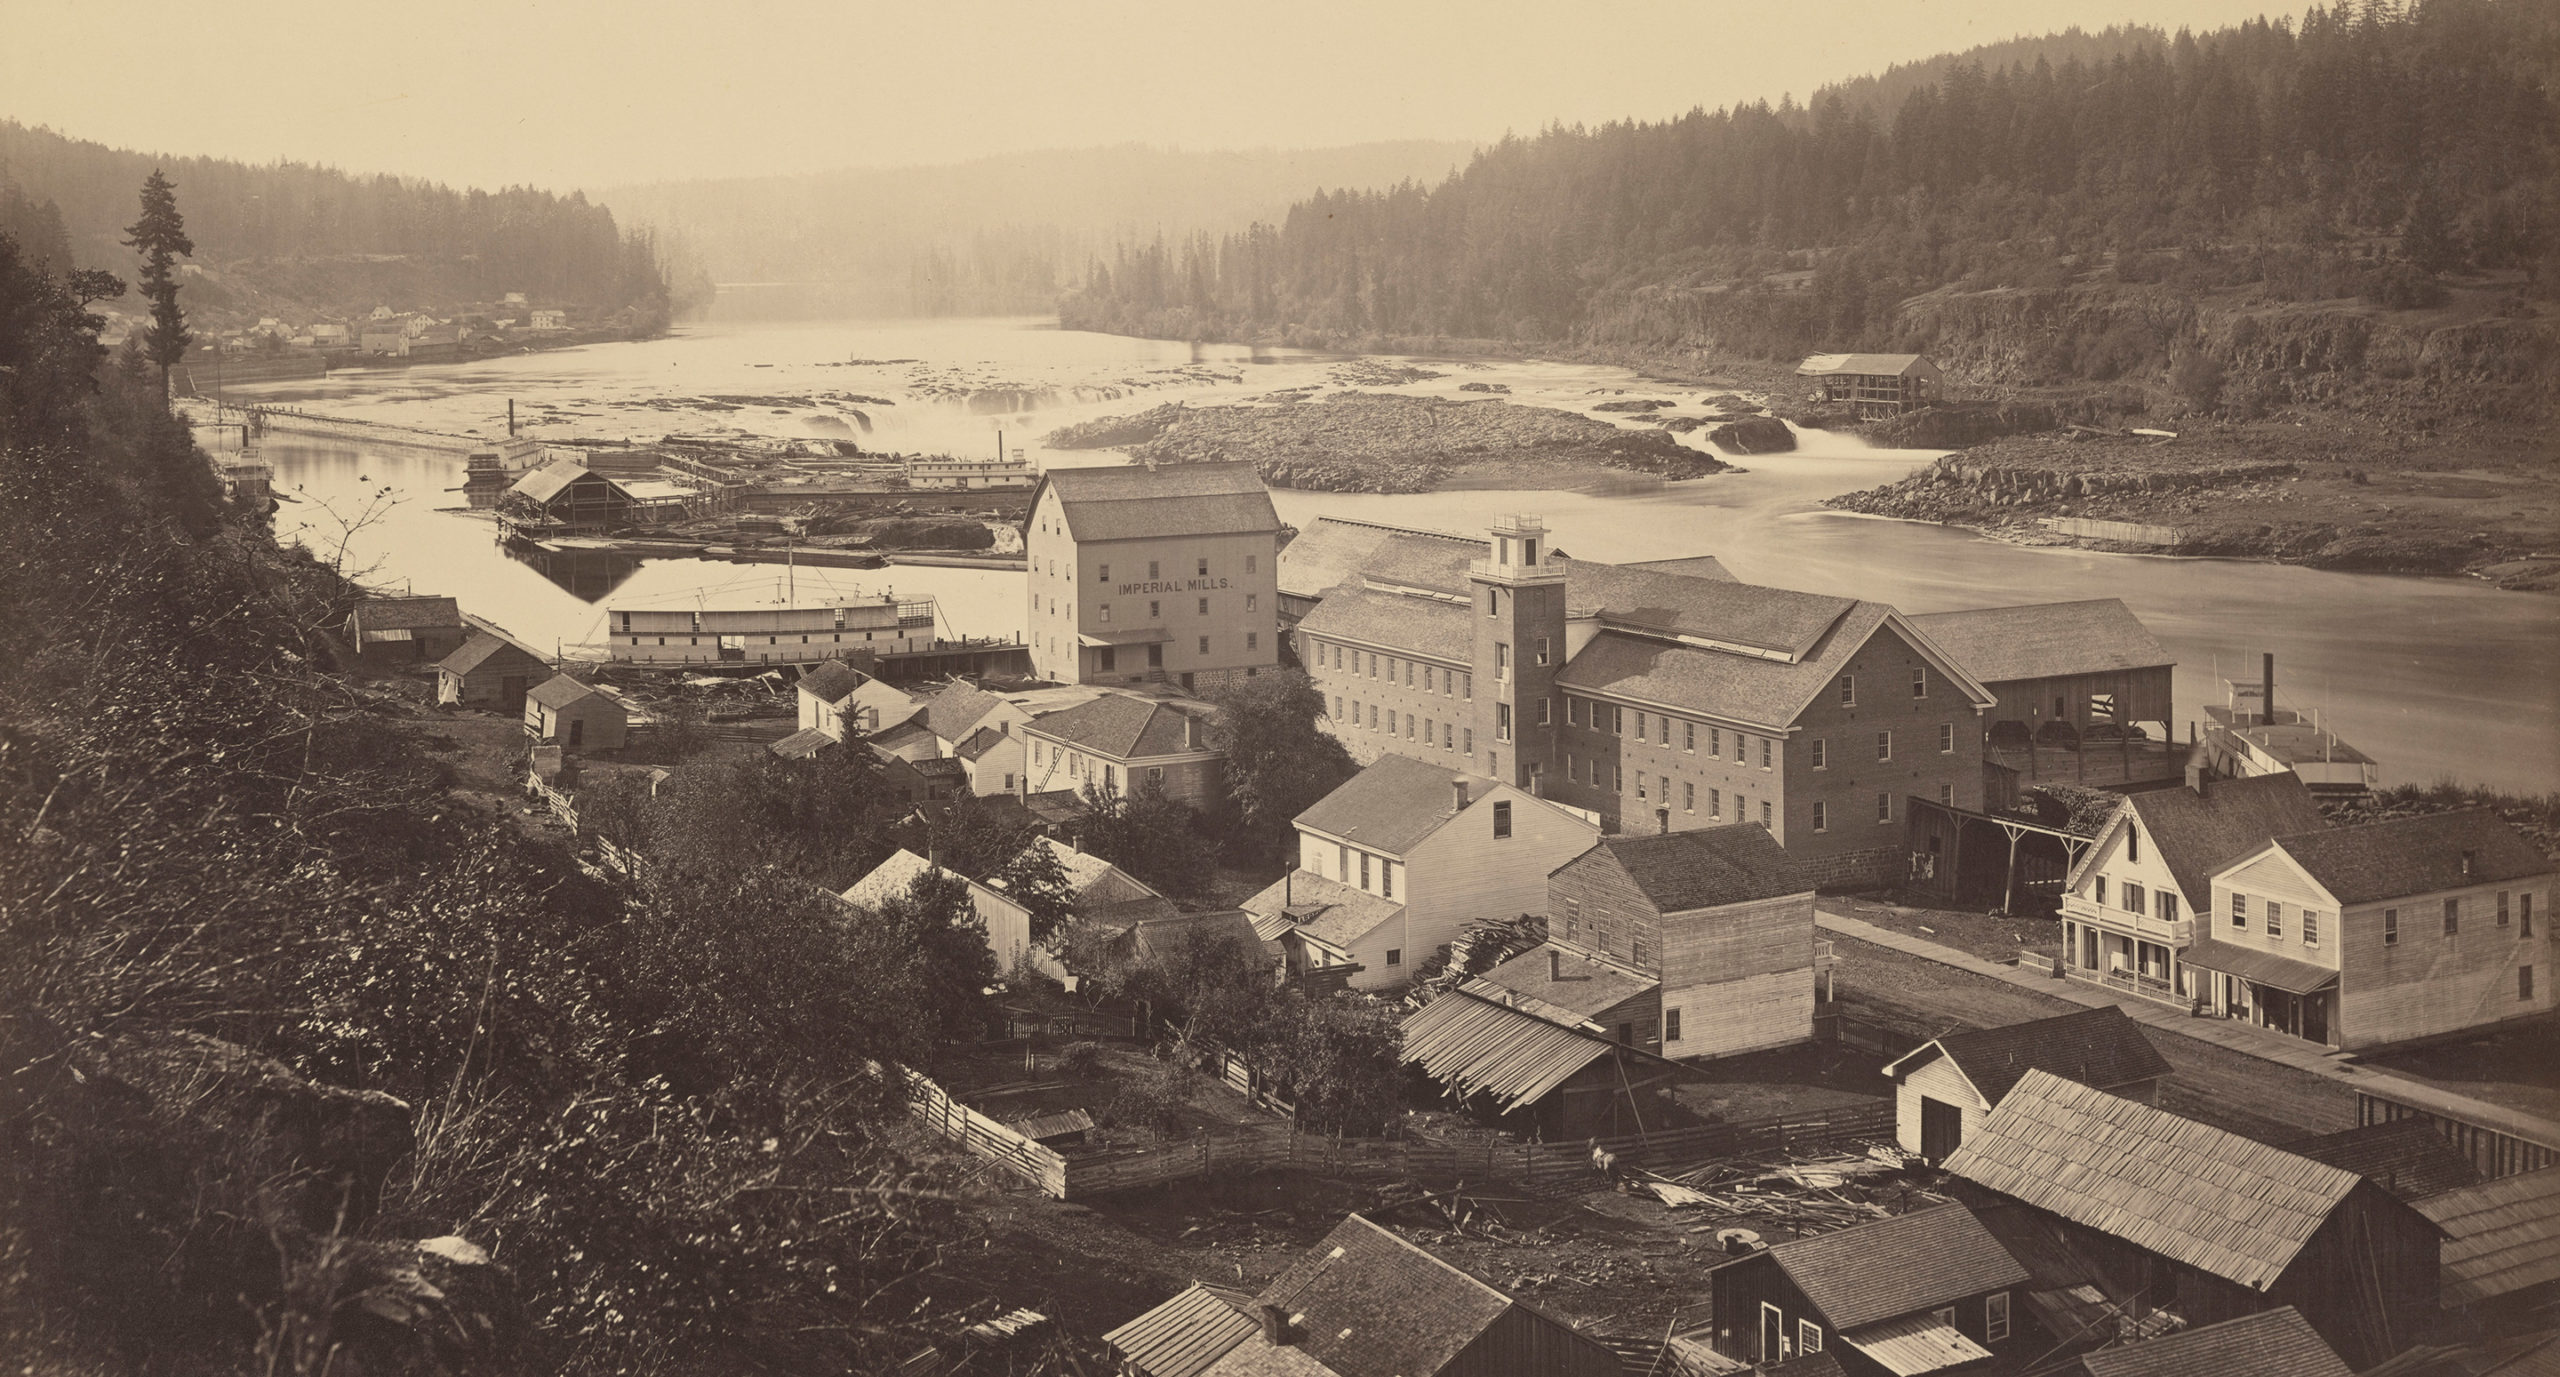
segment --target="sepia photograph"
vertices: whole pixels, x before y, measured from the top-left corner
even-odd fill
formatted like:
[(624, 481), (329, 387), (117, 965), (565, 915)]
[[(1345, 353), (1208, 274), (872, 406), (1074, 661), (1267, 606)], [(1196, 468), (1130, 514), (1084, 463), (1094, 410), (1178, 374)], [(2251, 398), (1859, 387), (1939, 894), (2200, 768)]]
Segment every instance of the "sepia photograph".
[(1149, 1), (252, 0), (0, 0), (0, 1373), (85, 1377), (2560, 1377), (2560, 0), (1310, 0), (1247, 8)]

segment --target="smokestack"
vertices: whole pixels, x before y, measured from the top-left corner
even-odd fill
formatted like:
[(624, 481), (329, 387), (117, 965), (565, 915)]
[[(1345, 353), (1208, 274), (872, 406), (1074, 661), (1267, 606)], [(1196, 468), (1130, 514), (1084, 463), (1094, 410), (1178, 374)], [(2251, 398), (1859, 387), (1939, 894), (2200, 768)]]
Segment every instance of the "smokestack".
[(2262, 685), (2264, 724), (2272, 726), (2276, 721), (2274, 689), (2275, 685), (2275, 656), (2271, 651), (2263, 655)]
[(1003, 462), (1005, 450), (1003, 429), (998, 429), (996, 436), (997, 441), (996, 452), (996, 458), (999, 464)]
[(1561, 952), (1550, 946), (1549, 953), (1549, 975), (1550, 983), (1560, 983), (1563, 978), (1561, 967)]
[(1289, 1329), (1287, 1311), (1277, 1304), (1264, 1303), (1259, 1307), (1263, 1333), (1266, 1342), (1274, 1346), (1284, 1346), (1289, 1342), (1288, 1333)]
[(508, 401), (508, 434), (512, 439), (517, 433), (515, 400), (511, 398)]
[(1463, 777), (1453, 779), (1453, 812), (1462, 812), (1469, 804), (1469, 788), (1467, 780)]

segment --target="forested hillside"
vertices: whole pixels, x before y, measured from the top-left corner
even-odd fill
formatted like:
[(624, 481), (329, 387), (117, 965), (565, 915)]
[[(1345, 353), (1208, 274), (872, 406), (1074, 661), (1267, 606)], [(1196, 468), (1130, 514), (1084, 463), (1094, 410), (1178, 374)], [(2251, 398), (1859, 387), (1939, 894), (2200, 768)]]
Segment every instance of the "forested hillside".
[(1069, 325), (1177, 337), (1247, 336), (1321, 342), (1483, 340), (1783, 359), (1824, 348), (1938, 348), (1974, 382), (2048, 382), (2153, 372), (2207, 336), (2237, 363), (2260, 337), (2203, 319), (2198, 301), (2235, 290), (2259, 305), (2349, 299), (2385, 311), (2440, 304), (2447, 274), (2488, 272), (2504, 294), (2472, 314), (2529, 317), (2560, 272), (2559, 9), (2538, 0), (2372, 0), (2161, 41), (2134, 31), (2102, 37), (2116, 55), (1945, 63), (1878, 115), (1864, 108), (1906, 77), (1834, 89), (1809, 108), (1753, 106), (1508, 139), (1441, 184), (1319, 194), (1249, 231), (1126, 248), (1061, 308)]
[(1187, 151), (1130, 146), (1014, 153), (951, 165), (639, 185), (607, 189), (598, 196), (631, 223), (657, 227), (697, 247), (710, 274), (721, 282), (773, 285), (734, 291), (723, 309), (768, 314), (928, 315), (1048, 312), (1061, 292), (1080, 285), (1090, 258), (1122, 239), (1221, 231), (1284, 213), (1293, 200), (1319, 189), (1385, 187), (1416, 177), (1436, 180), (1466, 162), (1473, 144), (1402, 141), (1299, 150)]
[[(520, 292), (543, 304), (664, 316), (668, 289), (658, 247), (651, 235), (622, 233), (610, 211), (581, 197), (525, 188), (458, 191), (438, 184), (390, 175), (364, 176), (303, 164), (254, 165), (220, 158), (172, 158), (125, 150), (0, 120), (0, 228), (16, 232), (35, 258), (66, 248), (80, 266), (123, 272), (133, 259), (120, 242), (133, 215), (133, 190), (156, 168), (175, 182), (204, 277), (190, 305), (209, 320), (300, 311), (346, 312), (385, 303), (402, 310), (443, 308)], [(44, 225), (58, 225), (60, 237), (49, 243)]]

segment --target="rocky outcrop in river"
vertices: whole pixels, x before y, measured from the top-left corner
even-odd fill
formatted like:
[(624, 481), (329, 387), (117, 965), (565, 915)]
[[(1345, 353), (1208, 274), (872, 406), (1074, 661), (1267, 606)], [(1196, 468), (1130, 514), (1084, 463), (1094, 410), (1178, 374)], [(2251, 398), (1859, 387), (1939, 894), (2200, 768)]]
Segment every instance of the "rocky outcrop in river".
[(1454, 471), (1470, 468), (1542, 466), (1561, 470), (1607, 468), (1684, 479), (1721, 471), (1729, 466), (1658, 431), (1628, 430), (1575, 413), (1496, 400), (1466, 402), (1398, 395), (1354, 393), (1272, 406), (1162, 406), (1136, 416), (1110, 417), (1053, 431), (1043, 443), (1059, 449), (1117, 448), (1140, 460), (1170, 463), (1249, 459), (1274, 486), (1338, 492), (1404, 493), (1430, 491)]

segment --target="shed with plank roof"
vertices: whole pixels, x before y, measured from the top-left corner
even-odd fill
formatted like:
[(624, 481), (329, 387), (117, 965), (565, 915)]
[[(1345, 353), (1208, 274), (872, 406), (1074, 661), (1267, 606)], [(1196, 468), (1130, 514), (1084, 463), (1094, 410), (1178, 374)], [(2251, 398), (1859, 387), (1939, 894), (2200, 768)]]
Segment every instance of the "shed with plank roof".
[(1720, 1264), (1709, 1273), (1715, 1348), (1725, 1357), (1766, 1365), (1817, 1352), (1831, 1352), (1849, 1377), (1906, 1377), (1985, 1365), (2013, 1349), (2042, 1353), (2051, 1341), (2016, 1302), (2031, 1275), (1962, 1204), (1950, 1204), (1788, 1242)]
[(2078, 1083), (2156, 1106), (2160, 1081), (2172, 1069), (2135, 1022), (2120, 1007), (2109, 1005), (2017, 1024), (1945, 1034), (1909, 1052), (1883, 1068), (1897, 1086), (1897, 1140), (1902, 1149), (1942, 1162), (2030, 1069), (2042, 1069)]
[(2196, 1326), (2292, 1304), (2332, 1347), (2359, 1369), (2379, 1363), (2426, 1335), (2438, 1307), (2441, 1230), (2423, 1214), (2356, 1174), (2038, 1070), (2030, 1070), (1944, 1164), (1948, 1173), (2047, 1216), (2074, 1251), (2091, 1260), (2110, 1300), (2167, 1309)]
[(619, 698), (564, 673), (552, 677), (525, 695), (524, 729), (536, 746), (558, 746), (572, 752), (615, 751), (626, 745), (630, 714)]
[(2349, 1377), (2350, 1368), (2293, 1307), (2283, 1307), (2129, 1345), (2107, 1348), (2081, 1355), (2064, 1377)]
[(528, 688), (545, 680), (553, 672), (547, 661), (531, 648), (483, 628), (437, 664), (440, 703), (513, 713), (521, 711)]

